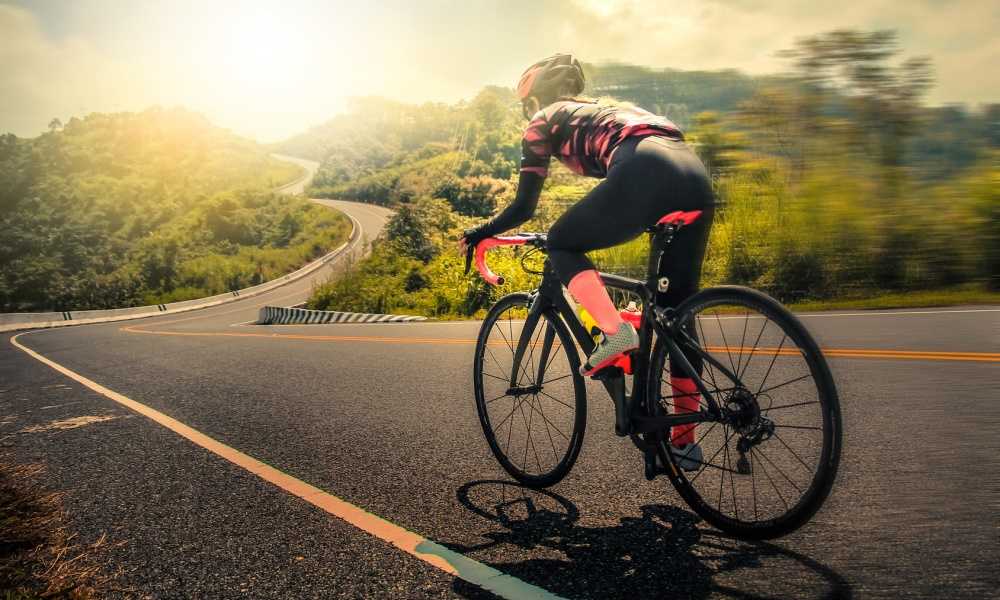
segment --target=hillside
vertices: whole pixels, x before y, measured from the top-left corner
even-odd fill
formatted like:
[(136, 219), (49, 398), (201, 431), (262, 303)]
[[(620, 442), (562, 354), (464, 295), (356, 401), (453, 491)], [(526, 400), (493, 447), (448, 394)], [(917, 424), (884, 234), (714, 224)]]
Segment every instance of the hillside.
[[(691, 73), (619, 65), (591, 66), (591, 94), (640, 103), (675, 117), (690, 111), (687, 137), (712, 173), (719, 204), (703, 276), (704, 284), (735, 283), (758, 287), (786, 301), (861, 301), (879, 294), (948, 289), (964, 292), (1000, 288), (1000, 200), (997, 196), (1000, 158), (996, 104), (972, 111), (962, 107), (928, 107), (920, 100), (931, 81), (922, 63), (907, 61), (898, 67), (882, 64), (893, 52), (844, 51), (838, 44), (872, 45), (885, 42), (878, 36), (832, 34), (828, 43), (802, 46), (797, 53), (834, 48), (832, 55), (820, 57), (826, 71), (792, 70), (780, 77), (753, 79), (735, 72)], [(500, 252), (492, 259), (508, 281), (502, 289), (489, 288), (474, 275), (464, 276), (453, 245), (462, 232), (511, 200), (516, 186), (517, 143), (523, 119), (510, 89), (486, 88), (470, 101), (447, 105), (409, 105), (372, 99), (359, 100), (347, 114), (288, 142), (293, 145), (309, 140), (326, 157), (311, 193), (393, 206), (398, 211), (370, 256), (340, 281), (319, 288), (310, 303), (315, 308), (451, 316), (476, 314), (500, 294), (530, 286), (534, 278), (523, 273), (516, 256)], [(545, 231), (567, 206), (584, 195), (597, 181), (575, 177), (554, 161), (535, 218), (520, 230)], [(642, 273), (647, 243), (641, 240), (592, 255), (603, 268), (632, 275)]]
[[(736, 110), (740, 103), (751, 97), (763, 80), (732, 70), (708, 72), (648, 68), (630, 64), (585, 64), (588, 81), (587, 94), (593, 96), (609, 96), (633, 102), (671, 118), (683, 128), (690, 127), (694, 115), (704, 111), (727, 112)], [(440, 104), (427, 104), (409, 107), (402, 103), (370, 98), (357, 98), (348, 109), (347, 113), (290, 138), (275, 147), (281, 152), (322, 162), (339, 145), (352, 143), (385, 134), (396, 137), (402, 145), (412, 148), (431, 141), (449, 141), (456, 134), (453, 122), (442, 121), (441, 126), (436, 128), (427, 127), (427, 122), (439, 119), (460, 108), (463, 102), (451, 107)], [(485, 90), (513, 103), (516, 99), (511, 89), (488, 86)], [(362, 124), (372, 126), (368, 130), (354, 117), (361, 113), (367, 118)], [(345, 139), (344, 131), (351, 132)]]
[(269, 158), (265, 148), (214, 126), (197, 114), (181, 110), (152, 109), (141, 113), (95, 114), (63, 124), (53, 121), (50, 132), (29, 140), (8, 134), (0, 137), (0, 311), (80, 310), (130, 306), (199, 297), (258, 283), (290, 271), (331, 246), (350, 227), (343, 218), (300, 199), (273, 194), (271, 188), (299, 177), (301, 168)]

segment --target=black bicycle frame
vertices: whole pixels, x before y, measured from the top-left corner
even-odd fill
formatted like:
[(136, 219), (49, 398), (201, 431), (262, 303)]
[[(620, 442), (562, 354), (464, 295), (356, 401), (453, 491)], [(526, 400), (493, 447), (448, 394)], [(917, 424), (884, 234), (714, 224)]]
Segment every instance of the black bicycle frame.
[[(709, 354), (676, 323), (673, 309), (655, 305), (656, 291), (660, 284), (658, 276), (660, 262), (677, 228), (669, 225), (657, 227), (651, 231), (648, 277), (645, 282), (605, 273), (599, 274), (607, 287), (623, 290), (639, 297), (642, 303), (643, 320), (639, 329), (640, 347), (632, 356), (632, 394), (626, 394), (624, 372), (618, 367), (605, 368), (596, 378), (602, 382), (614, 401), (616, 417), (615, 432), (620, 436), (646, 434), (663, 431), (678, 425), (722, 420), (725, 416), (717, 401), (687, 357), (685, 350), (695, 353), (731, 380), (735, 386), (741, 385), (738, 376)], [(642, 414), (637, 410), (646, 398), (654, 331), (666, 343), (671, 358), (694, 382), (707, 404), (707, 410), (654, 416)], [(515, 350), (510, 381), (517, 382), (521, 364), (542, 315), (548, 311), (554, 311), (567, 326), (585, 354), (589, 355), (594, 350), (594, 341), (563, 294), (563, 288), (550, 263), (546, 259), (540, 286), (531, 295), (527, 317)], [(556, 333), (552, 325), (547, 325), (535, 381), (541, 385)]]

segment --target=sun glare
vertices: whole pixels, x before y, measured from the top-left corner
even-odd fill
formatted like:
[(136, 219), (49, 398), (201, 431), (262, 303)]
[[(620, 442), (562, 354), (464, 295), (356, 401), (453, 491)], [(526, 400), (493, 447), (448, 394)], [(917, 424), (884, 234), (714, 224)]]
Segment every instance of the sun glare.
[(251, 13), (239, 17), (232, 22), (220, 39), (219, 54), (224, 72), (223, 79), (241, 91), (258, 93), (267, 90), (276, 90), (295, 84), (302, 71), (302, 61), (309, 56), (308, 50), (292, 24), (265, 13)]

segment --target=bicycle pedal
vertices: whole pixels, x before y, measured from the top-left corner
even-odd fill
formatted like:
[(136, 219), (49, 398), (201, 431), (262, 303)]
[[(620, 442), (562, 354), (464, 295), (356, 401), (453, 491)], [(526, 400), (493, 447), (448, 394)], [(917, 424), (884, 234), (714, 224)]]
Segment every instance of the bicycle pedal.
[(655, 453), (645, 452), (644, 455), (644, 475), (647, 481), (653, 481), (658, 473), (658, 468), (656, 464)]
[(659, 466), (656, 456), (655, 451), (651, 452), (644, 452), (644, 475), (647, 481), (652, 481), (659, 475), (669, 475), (670, 471), (663, 467)]
[(592, 379), (598, 381), (608, 381), (624, 377), (624, 372), (617, 364), (613, 364), (602, 369), (589, 377)]

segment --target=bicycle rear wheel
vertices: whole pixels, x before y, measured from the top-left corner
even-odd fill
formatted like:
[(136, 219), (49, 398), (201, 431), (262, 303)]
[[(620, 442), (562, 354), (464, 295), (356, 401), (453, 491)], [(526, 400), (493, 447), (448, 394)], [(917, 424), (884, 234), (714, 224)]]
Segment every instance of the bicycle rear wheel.
[(489, 312), (481, 327), (474, 358), (474, 386), (478, 415), (490, 449), (505, 471), (518, 481), (530, 487), (545, 487), (557, 483), (570, 471), (580, 451), (586, 424), (586, 394), (584, 381), (578, 370), (580, 365), (573, 338), (556, 311), (545, 311), (529, 334), (530, 339), (517, 373), (513, 373), (515, 351), (524, 329), (529, 299), (528, 294), (518, 293), (501, 298)]
[[(703, 453), (696, 470), (684, 472), (666, 440), (660, 441), (658, 451), (665, 464), (671, 463), (670, 481), (690, 507), (715, 527), (744, 538), (765, 539), (781, 536), (801, 527), (816, 513), (830, 492), (838, 468), (841, 445), (841, 418), (836, 387), (822, 352), (800, 321), (777, 301), (764, 294), (748, 288), (725, 286), (701, 291), (677, 308), (677, 322), (692, 339), (735, 375), (735, 379), (704, 360), (701, 377), (723, 411), (723, 421), (698, 424), (694, 436)], [(668, 347), (662, 340), (656, 343), (651, 366), (648, 409), (654, 412), (674, 410)], [(701, 409), (708, 408), (701, 397)], [(676, 372), (674, 377), (689, 377)]]

